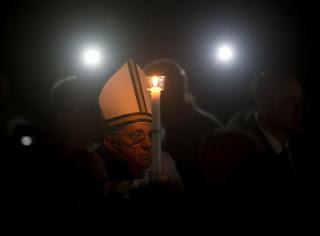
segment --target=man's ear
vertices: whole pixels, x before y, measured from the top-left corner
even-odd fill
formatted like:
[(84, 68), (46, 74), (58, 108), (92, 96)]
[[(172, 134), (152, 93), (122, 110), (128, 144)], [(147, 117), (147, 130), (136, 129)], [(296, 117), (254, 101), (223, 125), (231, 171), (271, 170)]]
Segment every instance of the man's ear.
[(109, 136), (106, 136), (104, 139), (104, 146), (109, 150), (112, 152), (116, 153), (118, 150), (118, 145), (115, 139)]

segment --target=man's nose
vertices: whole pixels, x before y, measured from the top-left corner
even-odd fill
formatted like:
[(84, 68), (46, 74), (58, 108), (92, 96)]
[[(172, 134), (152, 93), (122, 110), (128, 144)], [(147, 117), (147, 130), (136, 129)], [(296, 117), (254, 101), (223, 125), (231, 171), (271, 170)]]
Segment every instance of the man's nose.
[(142, 147), (145, 149), (151, 149), (152, 144), (151, 137), (150, 137), (147, 135), (142, 141)]
[(304, 103), (300, 101), (298, 101), (294, 103), (294, 111), (297, 113), (302, 113), (304, 110)]

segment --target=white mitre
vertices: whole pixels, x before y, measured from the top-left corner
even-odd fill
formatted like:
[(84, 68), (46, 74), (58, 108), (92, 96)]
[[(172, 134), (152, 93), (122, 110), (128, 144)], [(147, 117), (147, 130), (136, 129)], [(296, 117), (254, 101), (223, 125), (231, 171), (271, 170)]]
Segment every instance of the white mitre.
[(151, 123), (152, 121), (151, 97), (149, 91), (147, 91), (147, 83), (146, 76), (143, 70), (130, 59), (117, 71), (117, 72), (108, 79), (102, 88), (99, 97), (99, 106), (105, 120), (106, 127), (107, 129), (120, 127), (123, 126), (138, 122), (146, 122)]

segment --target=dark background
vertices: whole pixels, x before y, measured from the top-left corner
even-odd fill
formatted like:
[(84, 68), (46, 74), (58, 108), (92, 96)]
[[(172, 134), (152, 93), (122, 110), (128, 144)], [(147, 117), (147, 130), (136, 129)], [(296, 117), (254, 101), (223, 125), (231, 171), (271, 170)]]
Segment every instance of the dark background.
[[(222, 1), (115, 1), (40, 1), (8, 1), (1, 4), (1, 76), (10, 81), (16, 102), (28, 112), (41, 115), (46, 113), (49, 92), (51, 87), (56, 81), (69, 75), (76, 75), (96, 83), (103, 81), (110, 75), (129, 57), (133, 57), (141, 66), (157, 58), (168, 57), (175, 59), (183, 65), (191, 77), (191, 88), (202, 106), (225, 121), (245, 103), (248, 86), (255, 73), (262, 69), (269, 68), (274, 65), (292, 70), (298, 73), (309, 96), (313, 96), (312, 88), (315, 84), (315, 70), (313, 56), (313, 38), (317, 30), (314, 12), (316, 8), (308, 2), (282, 2), (260, 1), (256, 2)], [(89, 42), (96, 43), (104, 48), (105, 58), (105, 66), (97, 71), (89, 71), (81, 65), (79, 56), (84, 45)], [(235, 64), (227, 68), (215, 63), (213, 57), (213, 47), (225, 39), (235, 43), (238, 57)]]
[[(301, 150), (306, 155), (301, 165), (307, 180), (315, 180), (318, 175), (317, 155), (312, 153), (317, 150), (315, 120), (318, 69), (316, 52), (318, 27), (316, 3), (309, 1), (298, 2), (270, 1), (154, 1), (66, 1), (11, 1), (1, 2), (0, 13), (1, 51), (0, 76), (9, 82), (13, 102), (34, 126), (40, 126), (44, 133), (50, 129), (47, 125), (50, 118), (50, 109), (49, 96), (51, 88), (57, 81), (70, 75), (75, 75), (87, 82), (88, 90), (94, 87), (93, 100), (97, 97), (100, 86), (131, 56), (141, 67), (154, 59), (166, 57), (175, 59), (186, 69), (190, 78), (190, 87), (202, 107), (215, 115), (225, 123), (233, 113), (242, 109), (248, 102), (248, 88), (255, 74), (262, 70), (267, 70), (276, 68), (294, 72), (300, 79), (306, 95), (311, 98), (312, 108), (305, 125), (305, 131), (301, 140), (304, 147), (309, 147)], [(104, 65), (96, 70), (85, 68), (81, 62), (81, 53), (87, 44), (97, 45), (104, 49)], [(228, 67), (218, 64), (214, 59), (214, 47), (225, 41), (230, 41), (235, 45), (236, 53), (235, 63)], [(175, 96), (174, 92), (169, 93), (170, 81), (182, 79), (175, 69), (165, 66), (160, 68), (168, 77), (167, 96)], [(178, 114), (170, 114), (172, 119), (184, 119)], [(317, 182), (310, 181), (311, 190)]]

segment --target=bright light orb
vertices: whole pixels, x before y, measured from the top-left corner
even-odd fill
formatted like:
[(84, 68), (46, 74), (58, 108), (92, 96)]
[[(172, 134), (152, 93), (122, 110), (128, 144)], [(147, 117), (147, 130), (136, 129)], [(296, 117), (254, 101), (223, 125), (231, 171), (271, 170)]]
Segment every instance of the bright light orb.
[(227, 45), (222, 45), (224, 46), (219, 47), (217, 51), (217, 59), (220, 61), (224, 62), (228, 62), (232, 61), (234, 57), (234, 53), (232, 47), (231, 47)]
[(97, 49), (91, 48), (92, 49), (88, 49), (85, 51), (83, 56), (85, 64), (91, 66), (98, 66), (100, 64), (101, 60), (101, 55), (99, 51)]

